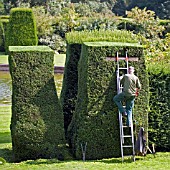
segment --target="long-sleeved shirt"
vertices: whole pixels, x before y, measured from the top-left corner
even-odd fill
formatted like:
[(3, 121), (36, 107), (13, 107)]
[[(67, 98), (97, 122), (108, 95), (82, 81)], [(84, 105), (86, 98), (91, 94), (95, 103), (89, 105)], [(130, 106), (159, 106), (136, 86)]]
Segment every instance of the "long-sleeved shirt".
[(125, 96), (134, 96), (136, 95), (136, 91), (137, 89), (141, 89), (141, 84), (138, 77), (133, 74), (125, 74), (121, 80), (120, 81), (120, 82), (123, 86), (123, 91), (125, 94)]

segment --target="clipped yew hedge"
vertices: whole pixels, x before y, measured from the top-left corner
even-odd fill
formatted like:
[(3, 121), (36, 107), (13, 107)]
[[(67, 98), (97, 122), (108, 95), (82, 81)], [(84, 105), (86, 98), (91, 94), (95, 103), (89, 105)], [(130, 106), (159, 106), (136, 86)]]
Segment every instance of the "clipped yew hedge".
[[(67, 135), (70, 146), (74, 155), (77, 159), (81, 159), (82, 155), (81, 144), (83, 147), (87, 143), (86, 159), (97, 159), (120, 156), (120, 140), (119, 133), (118, 110), (113, 101), (113, 96), (116, 95), (116, 61), (107, 61), (105, 57), (110, 56), (115, 57), (118, 50), (121, 56), (125, 56), (125, 51), (128, 50), (129, 57), (138, 57), (139, 61), (130, 62), (130, 64), (136, 67), (137, 74), (141, 80), (143, 86), (134, 111), (135, 118), (139, 126), (143, 126), (147, 131), (148, 121), (148, 105), (149, 101), (148, 94), (148, 79), (143, 51), (143, 47), (136, 43), (95, 42), (97, 37), (94, 42), (84, 43), (81, 46), (81, 57), (77, 52), (75, 56), (73, 52), (76, 52), (70, 47), (80, 47), (82, 40), (80, 39), (76, 41), (76, 36), (72, 35), (75, 41), (75, 44), (68, 44), (68, 51), (66, 61), (66, 66), (71, 57), (80, 57), (77, 67), (78, 69), (78, 82), (76, 82), (76, 78), (68, 83), (73, 83), (77, 85), (76, 91), (73, 90), (72, 93), (75, 92), (73, 100), (76, 102), (70, 104), (74, 105), (73, 115), (67, 131)], [(115, 40), (125, 41), (120, 31), (120, 33)], [(68, 70), (70, 70), (72, 65), (69, 66), (64, 74), (69, 74)], [(65, 75), (63, 82), (65, 85), (67, 77)], [(64, 94), (68, 96), (69, 90), (68, 93), (62, 93), (62, 94), (66, 101)], [(65, 104), (63, 101), (63, 108), (65, 108)], [(131, 38), (126, 37), (127, 41)], [(91, 41), (94, 40), (91, 35)], [(73, 41), (68, 41), (68, 42), (73, 43)], [(107, 36), (107, 30), (105, 34)], [(66, 91), (65, 87), (64, 91)]]
[(7, 53), (8, 51), (8, 47), (11, 46), (28, 46), (37, 45), (38, 43), (37, 33), (35, 20), (32, 9), (26, 8), (12, 8), (10, 12), (10, 14), (9, 23), (8, 23), (6, 32), (5, 37), (5, 46)]
[(167, 62), (165, 61), (154, 62), (149, 65), (149, 71), (148, 69), (149, 75), (150, 96), (149, 107), (150, 105), (149, 116), (149, 127), (148, 131), (149, 137), (149, 142), (150, 144), (154, 143), (156, 147), (156, 151), (170, 151), (170, 68), (169, 70), (170, 62), (169, 64), (170, 58), (170, 54), (169, 56), (169, 60), (167, 57)]
[(57, 95), (54, 79), (54, 66), (53, 62), (54, 58), (54, 52), (49, 47), (43, 46), (9, 46), (9, 58), (10, 72), (12, 80), (12, 114), (11, 125), (12, 145), (14, 156), (14, 160), (18, 162), (24, 160), (42, 158), (48, 158), (61, 157), (63, 144), (65, 144), (64, 130), (63, 117), (63, 113)]
[(81, 44), (84, 42), (108, 41), (113, 42), (122, 42), (137, 43), (138, 39), (136, 35), (132, 34), (132, 32), (116, 30), (112, 31), (113, 30), (98, 30), (100, 31), (95, 30), (93, 31), (84, 31), (78, 32), (80, 31), (74, 31), (66, 34), (67, 47), (66, 56), (65, 70), (64, 71), (63, 85), (60, 98), (61, 101), (64, 114), (64, 120), (66, 136), (67, 136), (67, 130), (70, 123), (73, 115), (75, 111), (75, 107), (77, 98), (78, 84), (78, 63), (80, 58), (81, 52)]

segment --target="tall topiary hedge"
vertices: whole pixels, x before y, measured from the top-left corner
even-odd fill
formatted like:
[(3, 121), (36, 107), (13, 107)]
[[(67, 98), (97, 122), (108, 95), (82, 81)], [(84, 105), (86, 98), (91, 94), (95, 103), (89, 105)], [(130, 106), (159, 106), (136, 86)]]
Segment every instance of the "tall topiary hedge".
[(8, 26), (7, 28), (5, 40), (6, 51), (8, 51), (8, 47), (11, 46), (28, 46), (37, 45), (38, 43), (37, 34), (36, 25), (32, 9), (26, 8), (12, 8), (10, 12), (9, 24), (6, 26)]
[(66, 35), (67, 44), (66, 59), (64, 74), (62, 92), (61, 90), (61, 95), (60, 99), (62, 104), (64, 115), (65, 131), (67, 136), (67, 129), (71, 120), (75, 110), (75, 106), (77, 98), (78, 82), (78, 63), (80, 58), (81, 52), (81, 44), (84, 42), (106, 41), (115, 42), (122, 42), (137, 43), (139, 38), (130, 32), (126, 31), (113, 30), (115, 31), (107, 30), (98, 30), (100, 31), (95, 30), (93, 31), (84, 31), (80, 32), (76, 31), (71, 32)]
[(12, 113), (11, 126), (12, 144), (14, 156), (15, 161), (19, 161), (23, 160), (41, 158), (49, 158), (56, 157), (62, 154), (62, 146), (65, 142), (64, 134), (63, 113), (61, 107), (59, 103), (55, 86), (54, 77), (54, 66), (53, 62), (54, 58), (54, 53), (49, 47), (43, 46), (9, 46), (9, 59), (10, 71), (12, 79)]
[(120, 56), (125, 56), (125, 50), (127, 50), (129, 57), (137, 57), (139, 62), (131, 61), (130, 64), (136, 67), (136, 73), (141, 80), (143, 87), (140, 93), (134, 112), (134, 116), (139, 126), (143, 126), (147, 131), (148, 121), (148, 112), (147, 114), (148, 106), (148, 79), (145, 65), (145, 61), (143, 53), (143, 47), (137, 44), (128, 43), (98, 42), (92, 42), (90, 43), (83, 43), (81, 51), (81, 55), (78, 66), (78, 92), (75, 111), (73, 115), (72, 120), (69, 126), (68, 133), (68, 138), (74, 154), (77, 159), (81, 159), (82, 155), (81, 144), (83, 147), (87, 141), (86, 159), (97, 159), (120, 156), (120, 144), (118, 114), (118, 110), (116, 106), (113, 101), (113, 96), (116, 95), (116, 63), (114, 60), (108, 61), (106, 58), (110, 56), (115, 57), (118, 50)]
[(150, 95), (150, 99), (149, 104), (150, 108), (149, 113), (149, 127), (148, 131), (149, 135), (149, 144), (154, 143), (156, 146), (156, 151), (170, 151), (170, 68), (169, 70), (170, 64), (170, 56), (169, 54), (169, 59), (167, 55), (167, 61), (163, 61), (153, 62), (150, 63), (148, 73), (149, 71), (149, 77)]

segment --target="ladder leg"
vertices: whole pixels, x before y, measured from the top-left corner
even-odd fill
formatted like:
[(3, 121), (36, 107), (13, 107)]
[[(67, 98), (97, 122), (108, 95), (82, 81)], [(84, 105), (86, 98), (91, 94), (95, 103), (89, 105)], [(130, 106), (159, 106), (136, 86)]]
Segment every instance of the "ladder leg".
[(119, 111), (119, 119), (120, 133), (120, 140), (121, 152), (122, 162), (124, 161), (123, 148), (123, 144), (124, 142), (123, 139), (124, 141), (123, 136), (123, 128), (122, 127), (123, 123), (122, 119), (122, 115)]
[[(131, 124), (130, 133), (129, 135), (125, 135), (124, 132), (124, 128), (127, 128), (127, 126), (123, 125), (122, 113), (119, 112), (119, 118), (120, 134), (120, 143), (121, 149), (122, 163), (124, 160), (124, 148), (132, 148), (132, 157), (134, 162), (135, 160), (134, 142), (133, 127), (132, 115), (130, 119), (131, 120)], [(118, 51), (116, 55), (117, 67), (116, 75), (117, 77), (117, 93), (118, 95), (121, 91), (122, 93), (122, 88), (120, 86), (120, 70), (126, 70), (127, 74), (128, 72), (128, 56), (126, 51), (126, 55), (125, 57), (126, 67), (119, 67), (119, 58)], [(127, 138), (131, 138), (131, 144), (129, 145), (125, 145), (125, 139)]]

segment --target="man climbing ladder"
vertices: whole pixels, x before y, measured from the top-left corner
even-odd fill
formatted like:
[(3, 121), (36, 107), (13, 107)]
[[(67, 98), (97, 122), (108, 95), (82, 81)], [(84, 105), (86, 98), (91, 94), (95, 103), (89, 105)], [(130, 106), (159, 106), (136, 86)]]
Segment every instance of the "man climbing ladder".
[[(140, 89), (141, 87), (140, 81), (139, 81), (138, 77), (134, 75), (134, 67), (131, 66), (131, 67), (128, 66), (128, 62), (127, 51), (125, 57), (119, 57), (117, 51), (117, 58), (116, 56), (117, 66), (117, 73), (116, 71), (117, 77), (117, 94), (114, 98), (114, 100), (118, 107), (119, 111), (119, 116), (120, 136), (120, 145), (121, 147), (122, 163), (124, 159), (124, 148), (132, 148), (132, 155), (125, 155), (128, 156), (132, 156), (133, 161), (135, 161), (135, 154), (134, 141), (133, 128), (132, 113), (132, 109), (134, 105), (134, 103), (135, 97), (137, 93), (137, 89)], [(126, 64), (126, 67), (120, 67), (119, 64), (119, 60), (125, 60)], [(124, 125), (122, 116), (127, 116), (127, 120), (126, 125)], [(120, 76), (120, 70), (122, 70), (126, 71), (127, 74), (123, 75), (125, 76)], [(129, 134), (125, 134), (125, 128), (129, 127)], [(130, 138), (131, 142), (132, 143), (127, 142)], [(125, 106), (122, 105), (123, 101), (125, 104)]]
[[(127, 126), (131, 127), (132, 122), (132, 111), (134, 104), (135, 96), (137, 95), (138, 91), (138, 89), (141, 89), (141, 85), (138, 77), (134, 75), (134, 67), (130, 66), (128, 69), (128, 74), (126, 74), (121, 78), (120, 79), (120, 83), (123, 87), (123, 88), (122, 92), (118, 93), (113, 99), (116, 104), (117, 105), (120, 112), (121, 113), (125, 116), (127, 115)], [(122, 104), (123, 101), (125, 101), (126, 107), (124, 108)]]

